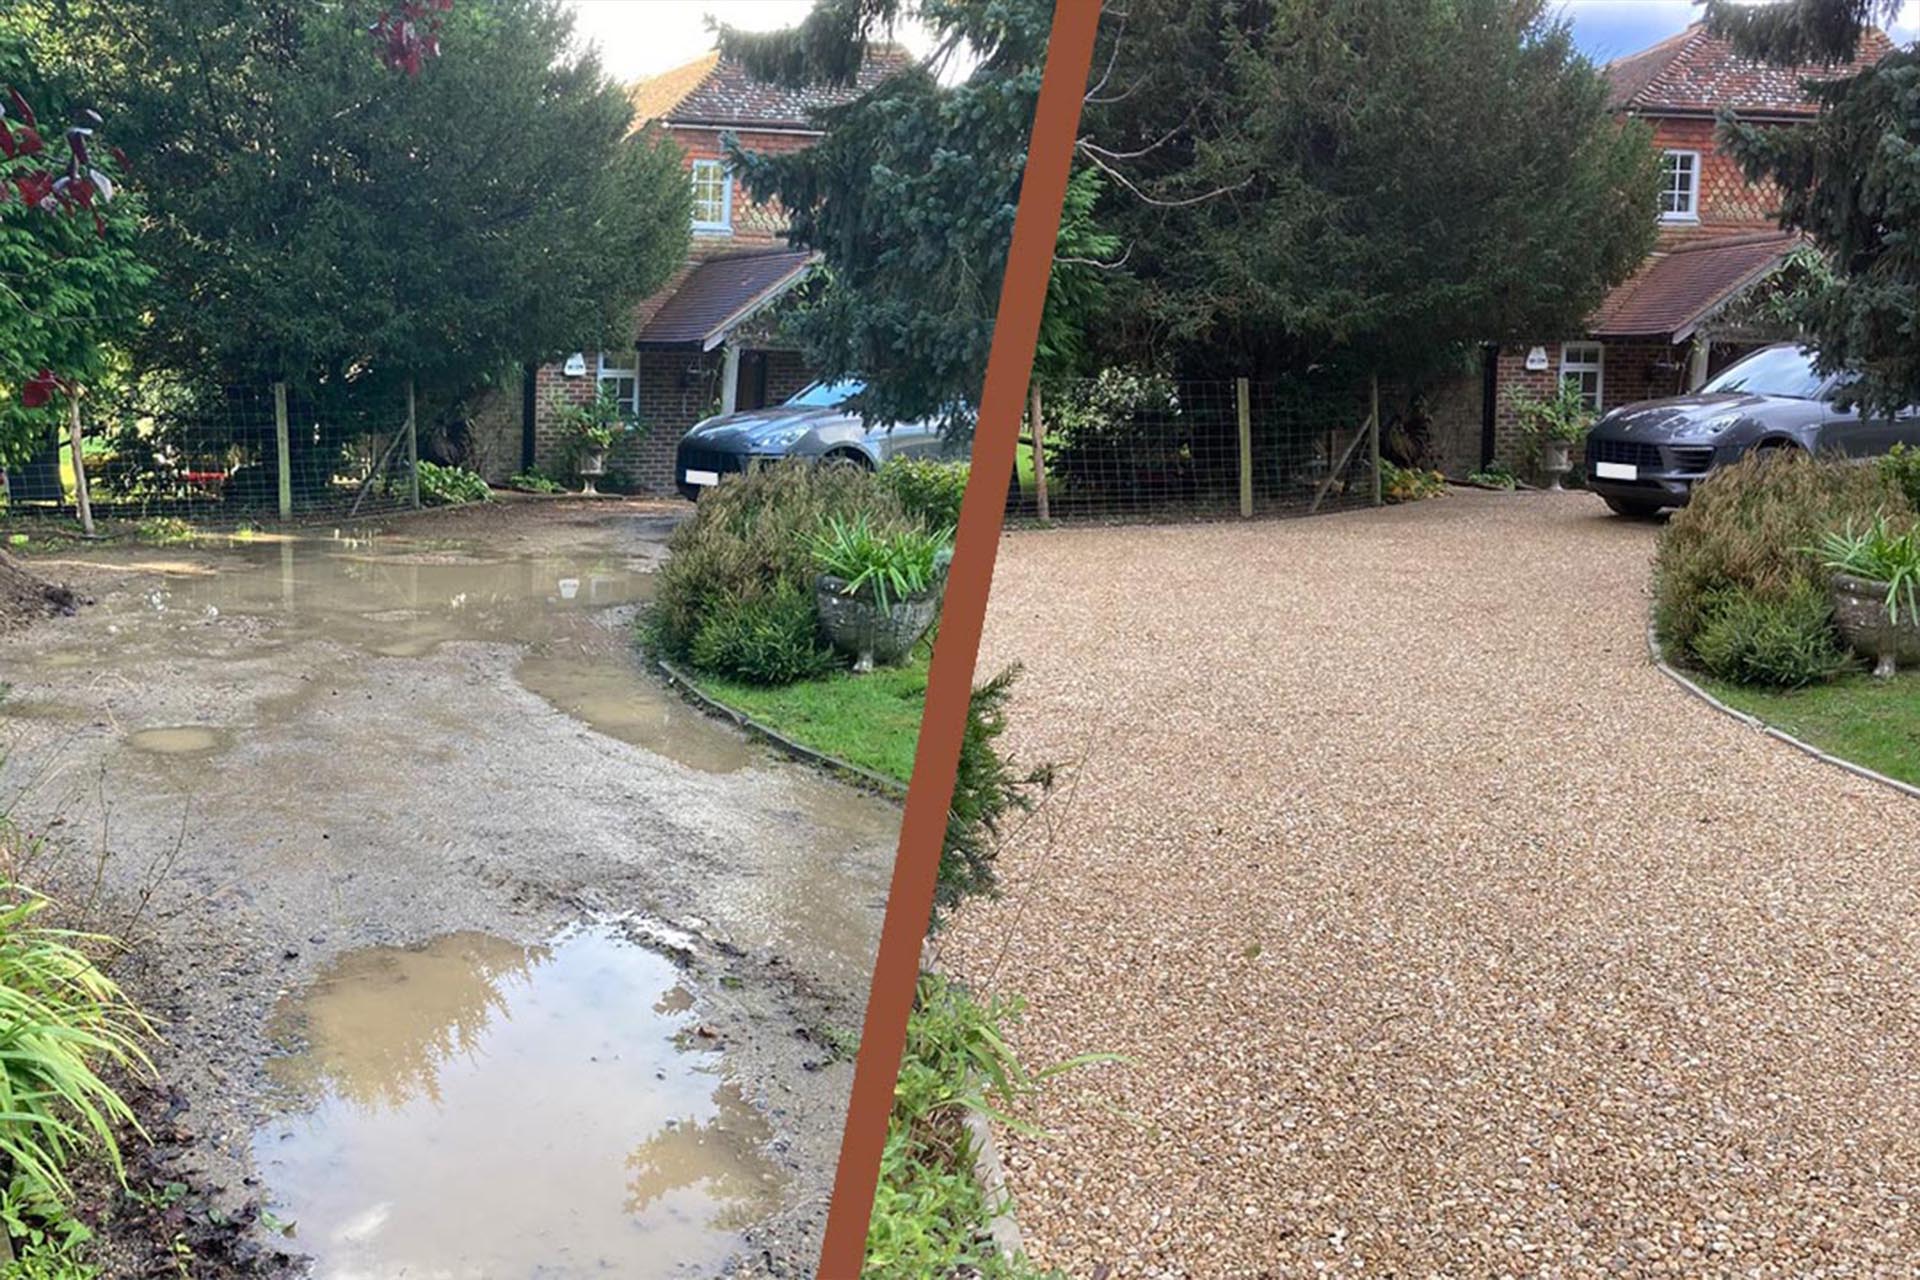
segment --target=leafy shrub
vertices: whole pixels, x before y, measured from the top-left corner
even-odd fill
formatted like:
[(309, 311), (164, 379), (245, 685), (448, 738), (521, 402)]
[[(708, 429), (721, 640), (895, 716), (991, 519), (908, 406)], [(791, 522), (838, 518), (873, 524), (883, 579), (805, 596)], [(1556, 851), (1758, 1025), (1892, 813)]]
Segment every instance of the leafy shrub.
[(1583, 441), (1596, 416), (1584, 400), (1577, 382), (1566, 380), (1550, 395), (1538, 394), (1519, 386), (1512, 388), (1507, 395), (1509, 406), (1517, 417), (1521, 432), (1533, 449), (1547, 443), (1577, 444)]
[(958, 525), (962, 501), (970, 469), (967, 462), (944, 462), (901, 459), (888, 462), (879, 471), (882, 482), (893, 494), (909, 517), (916, 519), (928, 530), (952, 530)]
[(842, 594), (849, 596), (865, 595), (884, 612), (891, 602), (927, 593), (937, 582), (950, 549), (951, 529), (876, 529), (864, 512), (847, 519), (829, 515), (812, 540), (814, 562), (819, 571), (845, 581)]
[(1904, 600), (1908, 618), (1920, 615), (1920, 525), (1911, 526), (1898, 533), (1884, 516), (1857, 534), (1850, 525), (1842, 530), (1831, 530), (1821, 539), (1817, 549), (1826, 568), (1887, 586), (1886, 605), (1890, 619), (1897, 623), (1902, 617), (1901, 605)]
[(1399, 503), (1415, 501), (1444, 495), (1446, 491), (1445, 477), (1441, 472), (1416, 468), (1403, 468), (1382, 457), (1380, 461), (1382, 497), (1388, 503)]
[(922, 975), (908, 1027), (868, 1233), (863, 1275), (870, 1278), (976, 1276), (1011, 1280), (1038, 1275), (1023, 1259), (995, 1255), (988, 1242), (986, 1227), (1000, 1206), (988, 1200), (972, 1170), (977, 1153), (965, 1121), (971, 1111), (1001, 1118), (1012, 1104), (1036, 1091), (1050, 1076), (1096, 1059), (1087, 1058), (1039, 1073), (1026, 1070), (1009, 1047), (1007, 1031), (1023, 1012), (1020, 1003), (996, 998), (983, 1006), (942, 977)]
[(1753, 600), (1783, 605), (1801, 589), (1825, 590), (1827, 574), (1813, 545), (1829, 529), (1872, 522), (1883, 515), (1895, 519), (1912, 518), (1912, 509), (1879, 469), (1835, 459), (1814, 459), (1798, 453), (1757, 452), (1717, 471), (1695, 486), (1690, 503), (1671, 518), (1655, 551), (1654, 616), (1657, 631), (1676, 657), (1699, 663), (1696, 643), (1711, 616), (1733, 591)]
[(638, 418), (625, 410), (611, 386), (602, 384), (593, 399), (583, 404), (571, 402), (557, 391), (549, 398), (553, 418), (571, 439), (576, 452), (606, 450), (625, 432), (645, 434), (646, 428)]
[(194, 527), (186, 520), (176, 517), (157, 516), (141, 520), (135, 528), (136, 540), (149, 545), (168, 546), (192, 541), (196, 534)]
[(669, 558), (658, 574), (658, 586), (644, 623), (647, 644), (669, 657), (693, 662), (692, 646), (708, 616), (725, 607), (795, 588), (811, 596), (816, 575), (811, 538), (830, 517), (848, 520), (863, 514), (873, 529), (894, 532), (913, 528), (894, 498), (871, 473), (852, 468), (811, 466), (793, 461), (725, 479), (701, 498), (694, 515), (679, 526), (669, 542)]
[(748, 683), (775, 686), (819, 676), (839, 664), (832, 648), (821, 643), (812, 592), (785, 582), (771, 593), (747, 599), (727, 599), (708, 611), (692, 641), (689, 656), (694, 665), (708, 671), (723, 673)]
[(491, 489), (480, 475), (465, 468), (454, 466), (445, 466), (422, 460), (418, 463), (421, 503), (428, 506), (444, 505), (487, 500), (491, 498)]
[(1880, 459), (1878, 465), (1882, 475), (1891, 485), (1902, 493), (1909, 506), (1920, 512), (1920, 450), (1902, 443), (1896, 443), (1887, 455)]
[(510, 477), (508, 483), (510, 487), (524, 491), (547, 494), (561, 492), (565, 488), (559, 482), (536, 470), (517, 472)]
[(1773, 598), (1738, 589), (1723, 589), (1708, 602), (1700, 630), (1693, 640), (1692, 655), (1700, 667), (1717, 678), (1739, 683), (1789, 687), (1800, 687), (1833, 679), (1853, 665), (1850, 655), (1839, 643), (1832, 625), (1832, 608), (1825, 590), (1798, 580), (1782, 597)]
[(1022, 772), (995, 745), (1007, 727), (1006, 707), (1021, 668), (1013, 666), (973, 689), (961, 745), (935, 892), (932, 927), (937, 929), (949, 913), (968, 897), (996, 895), (998, 883), (994, 865), (1003, 823), (1009, 814), (1032, 811), (1037, 797), (1053, 786), (1054, 770), (1047, 764)]
[(1467, 477), (1469, 482), (1490, 487), (1509, 490), (1516, 488), (1519, 482), (1512, 472), (1502, 463), (1496, 461), (1483, 468), (1469, 473)]

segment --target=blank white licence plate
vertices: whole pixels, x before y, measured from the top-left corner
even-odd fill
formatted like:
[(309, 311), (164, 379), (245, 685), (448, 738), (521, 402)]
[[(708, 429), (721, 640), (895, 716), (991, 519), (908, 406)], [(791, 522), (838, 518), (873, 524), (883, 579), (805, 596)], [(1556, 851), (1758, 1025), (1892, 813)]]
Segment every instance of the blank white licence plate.
[(712, 486), (719, 484), (719, 477), (718, 472), (690, 469), (685, 472), (685, 480), (687, 484), (702, 486)]
[(1620, 480), (1638, 480), (1638, 469), (1636, 465), (1607, 462), (1595, 462), (1594, 472), (1597, 478)]

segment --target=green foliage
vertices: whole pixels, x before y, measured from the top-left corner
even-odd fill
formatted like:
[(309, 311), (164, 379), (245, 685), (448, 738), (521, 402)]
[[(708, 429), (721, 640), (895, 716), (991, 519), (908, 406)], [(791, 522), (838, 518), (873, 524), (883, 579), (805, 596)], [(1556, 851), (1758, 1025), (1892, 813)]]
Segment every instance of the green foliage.
[(1541, 444), (1554, 443), (1577, 445), (1584, 440), (1595, 419), (1594, 411), (1584, 403), (1578, 385), (1570, 380), (1562, 382), (1552, 395), (1539, 395), (1519, 386), (1510, 387), (1507, 398), (1530, 448), (1537, 449)]
[(842, 594), (850, 597), (865, 595), (883, 612), (895, 601), (926, 594), (941, 578), (951, 546), (952, 529), (928, 530), (916, 527), (903, 529), (876, 528), (863, 511), (847, 519), (829, 514), (811, 539), (815, 565), (823, 573), (843, 580)]
[(149, 545), (168, 546), (191, 542), (197, 535), (197, 531), (191, 523), (182, 518), (161, 516), (142, 519), (135, 528), (136, 540)]
[(1728, 588), (1715, 592), (1705, 601), (1700, 628), (1690, 648), (1699, 667), (1714, 677), (1736, 683), (1795, 688), (1828, 681), (1848, 670), (1854, 663), (1833, 632), (1831, 603), (1825, 589), (1798, 579), (1781, 596), (1763, 596), (1749, 590)]
[(65, 1217), (74, 1191), (64, 1171), (81, 1153), (102, 1153), (119, 1173), (121, 1166), (115, 1127), (135, 1122), (129, 1108), (100, 1072), (150, 1070), (141, 1042), (152, 1033), (146, 1021), (87, 954), (87, 949), (107, 945), (107, 940), (35, 924), (35, 917), (48, 907), (47, 900), (10, 885), (0, 906), (0, 1154), (5, 1156), (15, 1177), (9, 1203), (32, 1209), (43, 1222)]
[(189, 370), (217, 384), (261, 385), (279, 375), (298, 383), (357, 370), (395, 382), (412, 374), (426, 406), (446, 405), (493, 369), (543, 359), (614, 333), (686, 257), (690, 197), (677, 148), (630, 130), (632, 110), (622, 86), (573, 40), (571, 8), (560, 0), (491, 0), (453, 5), (440, 36), (445, 52), (411, 77), (384, 66), (367, 34), (380, 0), (23, 0), (12, 8), (51, 77), (89, 91), (131, 157), (150, 206), (141, 246), (158, 268), (149, 323), (137, 346), (145, 364)]
[(1689, 505), (1673, 514), (1658, 543), (1654, 569), (1654, 617), (1658, 632), (1677, 658), (1700, 663), (1697, 645), (1705, 627), (1732, 597), (1783, 607), (1809, 590), (1824, 595), (1827, 574), (1813, 546), (1830, 529), (1887, 518), (1910, 519), (1913, 513), (1903, 496), (1878, 469), (1835, 459), (1814, 459), (1798, 453), (1757, 452), (1718, 470), (1695, 486)]
[(571, 402), (556, 392), (551, 401), (554, 418), (564, 431), (573, 438), (576, 447), (585, 450), (606, 450), (625, 432), (642, 430), (638, 419), (624, 410), (612, 388), (602, 384), (593, 399), (583, 404)]
[(1169, 354), (1188, 376), (1267, 376), (1329, 362), (1414, 379), (1457, 369), (1463, 347), (1497, 336), (1577, 330), (1608, 290), (1640, 264), (1656, 236), (1657, 156), (1644, 126), (1611, 117), (1605, 76), (1574, 50), (1567, 27), (1539, 0), (1352, 0), (1346, 3), (1245, 4), (1237, 0), (1136, 0), (1123, 24), (1110, 20), (1095, 58), (1105, 87), (1084, 113), (1082, 149), (1123, 175), (1099, 210), (1130, 251), (1101, 328), (1108, 348)]
[(897, 666), (879, 666), (866, 674), (837, 669), (822, 677), (777, 687), (750, 684), (697, 671), (692, 674), (703, 693), (817, 751), (905, 784), (911, 777), (924, 706), (930, 645), (923, 640), (909, 660)]
[[(1912, 178), (1920, 156), (1920, 46), (1909, 43), (1855, 75), (1840, 67), (1811, 90), (1821, 109), (1812, 121), (1790, 125), (1742, 120), (1730, 110), (1721, 114), (1719, 139), (1751, 179), (1777, 184), (1781, 225), (1806, 232), (1828, 260), (1832, 274), (1795, 300), (1791, 316), (1811, 339), (1823, 371), (1854, 370), (1861, 376), (1848, 392), (1872, 409), (1893, 411), (1920, 400), (1920, 347), (1912, 318), (1920, 312), (1920, 246), (1910, 230), (1920, 223), (1920, 184)], [(1844, 63), (1855, 56), (1867, 25), (1898, 10), (1893, 0), (1793, 0), (1780, 4), (1750, 6), (1713, 0), (1708, 20), (1750, 55), (1795, 68), (1811, 61)]]
[(447, 505), (490, 500), (491, 489), (480, 475), (468, 469), (456, 466), (444, 466), (423, 460), (418, 463), (421, 504), (428, 506)]
[(1042, 1072), (1028, 1072), (1008, 1045), (1007, 1032), (1023, 1013), (1020, 1002), (995, 998), (983, 1006), (941, 976), (922, 975), (910, 1018), (869, 1229), (863, 1275), (873, 1280), (970, 1275), (1007, 1280), (1037, 1275), (1024, 1260), (995, 1254), (986, 1233), (990, 1220), (1003, 1206), (989, 1202), (973, 1172), (976, 1149), (965, 1124), (969, 1113), (1005, 1116), (1008, 1109), (1040, 1088), (1051, 1075), (1094, 1060), (1084, 1059)]
[(1517, 487), (1518, 481), (1512, 472), (1502, 463), (1495, 461), (1486, 467), (1469, 473), (1467, 477), (1469, 482), (1490, 487), (1509, 490)]
[(1038, 797), (1054, 785), (1054, 767), (1046, 764), (1021, 772), (996, 744), (1007, 728), (1006, 708), (1020, 669), (1014, 665), (973, 689), (960, 749), (935, 892), (931, 928), (938, 929), (947, 915), (969, 897), (997, 894), (996, 858), (1003, 825), (1010, 815), (1032, 811)]
[(0, 1280), (92, 1280), (100, 1274), (99, 1268), (87, 1260), (87, 1247), (93, 1238), (92, 1230), (26, 1177), (15, 1177), (7, 1188), (0, 1190), (0, 1225), (15, 1244), (15, 1261), (0, 1270)]
[(1909, 523), (1899, 530), (1883, 516), (1857, 533), (1851, 522), (1842, 529), (1826, 531), (1816, 548), (1825, 568), (1887, 586), (1886, 605), (1890, 621), (1900, 622), (1904, 601), (1906, 618), (1920, 617), (1920, 526)]
[(751, 597), (722, 599), (707, 611), (692, 641), (689, 656), (694, 665), (705, 671), (759, 686), (780, 686), (823, 675), (839, 664), (832, 648), (821, 642), (813, 593), (788, 581), (769, 592)]
[(1909, 506), (1920, 512), (1920, 449), (1913, 448), (1904, 443), (1896, 443), (1877, 463), (1883, 476), (1895, 488), (1903, 494)]
[(509, 487), (526, 491), (545, 494), (564, 492), (564, 485), (537, 470), (516, 472), (508, 480)]
[(15, 178), (33, 171), (64, 172), (70, 154), (62, 132), (79, 104), (92, 102), (48, 81), (21, 29), (21, 15), (0, 11), (0, 86), (15, 86), (35, 109), (46, 150), (0, 162), (0, 318), (0, 468), (21, 463), (64, 421), (68, 400), (61, 394), (48, 405), (30, 409), (20, 400), (24, 383), (44, 368), (60, 379), (90, 387), (105, 375), (112, 362), (113, 346), (135, 333), (152, 271), (139, 253), (142, 195), (129, 187), (110, 145), (126, 141), (113, 119), (97, 134), (89, 166), (104, 172), (117, 191), (112, 200), (78, 212), (50, 211), (24, 203), (14, 185)]
[(848, 520), (863, 514), (875, 532), (903, 531), (913, 527), (876, 474), (853, 468), (812, 466), (797, 460), (728, 478), (705, 494), (693, 515), (675, 530), (644, 625), (648, 644), (668, 657), (692, 661), (692, 646), (708, 616), (721, 608), (795, 588), (810, 595), (816, 575), (812, 539), (829, 518)]
[(883, 485), (891, 491), (907, 515), (919, 521), (924, 528), (931, 530), (951, 530), (957, 527), (970, 467), (967, 462), (944, 462), (901, 458), (890, 461), (880, 469), (879, 475)]
[[(792, 215), (791, 240), (822, 252), (825, 268), (789, 326), (815, 370), (830, 378), (861, 376), (868, 385), (857, 405), (871, 420), (885, 422), (948, 414), (957, 403), (979, 396), (997, 309), (1053, 8), (1044, 0), (970, 0), (905, 5), (897, 0), (832, 0), (816, 5), (795, 32), (723, 32), (722, 47), (759, 72), (799, 82), (848, 78), (862, 48), (889, 24), (878, 10), (918, 17), (935, 43), (972, 51), (979, 61), (961, 83), (942, 86), (931, 67), (910, 66), (847, 106), (819, 114), (827, 136), (806, 150), (759, 154), (732, 147), (730, 156), (757, 197), (775, 196)], [(1076, 298), (1098, 282), (1083, 280), (1069, 289)], [(952, 415), (954, 430), (971, 429), (964, 415)]]
[(1399, 466), (1383, 457), (1380, 462), (1383, 499), (1390, 503), (1402, 503), (1446, 495), (1447, 490), (1445, 476), (1439, 471)]

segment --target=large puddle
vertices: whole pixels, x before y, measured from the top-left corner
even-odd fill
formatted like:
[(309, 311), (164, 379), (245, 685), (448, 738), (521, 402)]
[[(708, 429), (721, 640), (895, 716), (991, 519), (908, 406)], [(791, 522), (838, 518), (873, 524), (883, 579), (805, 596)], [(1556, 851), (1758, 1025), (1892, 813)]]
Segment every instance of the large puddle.
[(569, 930), (543, 946), (525, 947), (480, 934), (453, 934), (418, 950), (375, 949), (347, 955), (276, 1016), (275, 1038), (295, 1051), (270, 1063), (285, 1112), (257, 1131), (253, 1152), (282, 1218), (294, 1221), (294, 1245), (315, 1257), (319, 1280), (524, 1280), (595, 1275), (648, 1278), (709, 1275), (740, 1245), (740, 1231), (778, 1207), (783, 1179), (763, 1151), (770, 1129), (705, 1051), (693, 1000), (673, 962), (601, 925)]
[[(726, 772), (746, 767), (755, 755), (750, 742), (691, 707), (641, 668), (624, 628), (611, 629), (594, 616), (609, 607), (640, 603), (650, 594), (652, 575), (632, 569), (624, 558), (587, 547), (573, 553), (510, 557), (478, 555), (459, 544), (432, 544), (400, 538), (311, 538), (235, 539), (221, 547), (230, 564), (217, 570), (175, 558), (144, 561), (141, 567), (160, 575), (159, 583), (114, 611), (115, 642), (122, 666), (225, 651), (238, 656), (311, 639), (325, 639), (379, 657), (422, 658), (460, 641), (511, 643), (526, 650), (515, 676), (522, 686), (600, 732), (703, 771)], [(237, 739), (205, 725), (128, 725), (129, 746), (146, 754), (199, 755), (219, 750)], [(37, 661), (52, 670), (89, 662), (87, 654), (52, 652)], [(280, 707), (288, 719), (301, 709), (295, 698)], [(0, 701), (0, 716), (26, 714)], [(241, 730), (271, 730), (279, 726), (268, 722)]]

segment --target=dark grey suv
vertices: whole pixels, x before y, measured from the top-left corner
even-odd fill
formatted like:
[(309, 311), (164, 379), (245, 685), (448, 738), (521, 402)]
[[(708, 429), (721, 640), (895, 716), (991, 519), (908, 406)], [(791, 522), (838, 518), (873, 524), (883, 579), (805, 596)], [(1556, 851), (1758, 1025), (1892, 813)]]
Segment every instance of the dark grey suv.
[(1762, 348), (1725, 369), (1692, 395), (1629, 404), (1605, 414), (1592, 428), (1586, 442), (1587, 483), (1617, 514), (1643, 516), (1687, 504), (1694, 484), (1713, 469), (1756, 449), (1781, 448), (1864, 457), (1887, 452), (1897, 442), (1920, 445), (1920, 411), (1912, 407), (1891, 415), (1839, 408), (1834, 402), (1846, 385), (1848, 374), (1820, 375), (1815, 369), (1811, 351), (1790, 343)]

